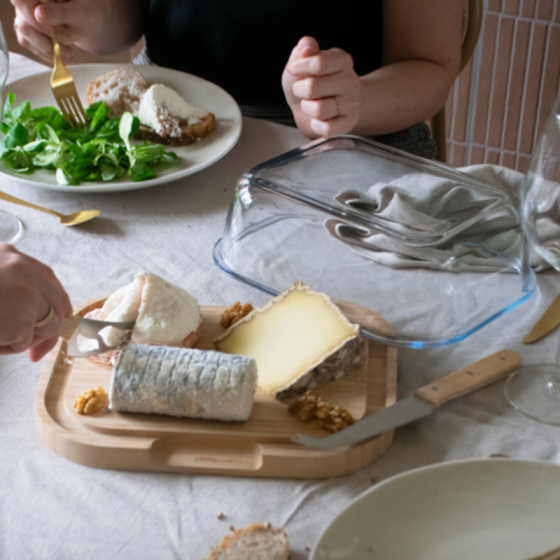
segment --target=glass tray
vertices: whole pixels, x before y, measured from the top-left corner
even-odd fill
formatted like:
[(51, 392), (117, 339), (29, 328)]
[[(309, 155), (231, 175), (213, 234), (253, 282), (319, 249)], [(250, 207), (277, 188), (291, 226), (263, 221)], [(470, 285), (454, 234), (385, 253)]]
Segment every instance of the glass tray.
[(438, 163), (420, 158), (360, 137), (339, 136), (315, 141), (250, 169), (239, 179), (228, 214), (222, 238), (214, 246), (214, 260), (219, 267), (236, 278), (271, 295), (277, 295), (299, 280), (337, 300), (355, 303), (382, 315), (391, 325), (392, 331), (362, 326), (363, 336), (393, 345), (415, 348), (442, 346), (460, 341), (528, 298), (535, 290), (535, 275), (527, 264), (525, 243), (519, 225), (517, 193)]

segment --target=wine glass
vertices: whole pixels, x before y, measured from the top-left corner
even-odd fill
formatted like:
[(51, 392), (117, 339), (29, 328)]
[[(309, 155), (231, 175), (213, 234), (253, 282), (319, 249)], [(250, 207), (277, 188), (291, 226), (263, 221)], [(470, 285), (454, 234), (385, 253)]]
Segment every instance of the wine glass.
[[(524, 233), (530, 244), (541, 257), (560, 272), (560, 92), (533, 153), (529, 169), (524, 178), (521, 195), (521, 220)], [(505, 394), (511, 404), (528, 416), (543, 423), (560, 426), (560, 364), (541, 364), (523, 367), (509, 378), (505, 387)]]
[[(20, 239), (23, 233), (23, 226), (21, 221), (12, 214), (4, 210), (0, 210), (0, 241), (4, 242), (13, 243)], [(4, 91), (3, 89), (7, 79), (9, 70), (9, 56), (7, 44), (2, 26), (0, 21), (0, 123), (2, 122), (4, 99)]]

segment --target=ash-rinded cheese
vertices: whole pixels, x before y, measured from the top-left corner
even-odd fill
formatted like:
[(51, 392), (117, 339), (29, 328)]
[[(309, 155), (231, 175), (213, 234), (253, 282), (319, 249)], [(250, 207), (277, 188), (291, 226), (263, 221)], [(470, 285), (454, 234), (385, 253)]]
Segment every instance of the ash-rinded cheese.
[(215, 340), (215, 347), (220, 351), (247, 356), (256, 359), (258, 374), (258, 386), (278, 399), (288, 399), (307, 390), (341, 377), (363, 365), (366, 358), (366, 346), (359, 334), (359, 326), (351, 323), (325, 294), (311, 290), (308, 286), (298, 282), (263, 307), (254, 311), (233, 325)]
[(257, 374), (255, 361), (243, 356), (193, 349), (145, 345), (130, 344), (121, 351), (113, 370), (110, 391), (111, 408), (117, 411), (167, 415), (183, 417), (213, 419), (227, 421), (243, 421), (248, 419), (251, 413), (256, 388)]

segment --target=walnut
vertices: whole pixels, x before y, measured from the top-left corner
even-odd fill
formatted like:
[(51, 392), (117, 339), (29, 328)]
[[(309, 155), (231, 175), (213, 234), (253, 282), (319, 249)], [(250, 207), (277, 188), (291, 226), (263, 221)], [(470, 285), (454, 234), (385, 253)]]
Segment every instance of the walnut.
[(252, 304), (248, 303), (241, 305), (239, 301), (237, 301), (227, 309), (223, 313), (221, 317), (220, 324), (223, 328), (227, 328), (241, 319), (250, 313), (253, 309)]
[(288, 410), (291, 414), (295, 416), (300, 420), (306, 422), (316, 417), (317, 407), (319, 396), (315, 393), (311, 391), (308, 391), (301, 395), (289, 405)]
[(84, 391), (77, 396), (74, 402), (73, 406), (76, 410), (78, 414), (91, 415), (99, 411), (108, 407), (108, 396), (103, 387), (99, 386), (95, 389)]
[(354, 423), (354, 420), (350, 413), (338, 405), (332, 405), (328, 403), (324, 403), (324, 406), (319, 406), (317, 412), (317, 417), (321, 426), (327, 430), (333, 432), (337, 432), (346, 428)]
[(308, 391), (289, 404), (288, 411), (299, 419), (305, 422), (314, 418), (318, 419), (320, 426), (329, 431), (336, 432), (346, 428), (354, 423), (352, 415), (346, 410), (338, 405), (333, 405), (312, 391)]

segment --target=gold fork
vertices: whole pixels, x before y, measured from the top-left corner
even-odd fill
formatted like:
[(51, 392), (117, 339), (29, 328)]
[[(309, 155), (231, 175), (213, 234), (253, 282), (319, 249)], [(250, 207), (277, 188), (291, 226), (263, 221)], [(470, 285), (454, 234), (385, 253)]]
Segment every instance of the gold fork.
[[(86, 123), (86, 117), (84, 109), (81, 102), (72, 76), (62, 62), (59, 43), (54, 33), (51, 38), (54, 55), (54, 66), (50, 81), (53, 94), (64, 117), (68, 124), (72, 127), (83, 127)], [(50, 0), (41, 0), (43, 4)]]

